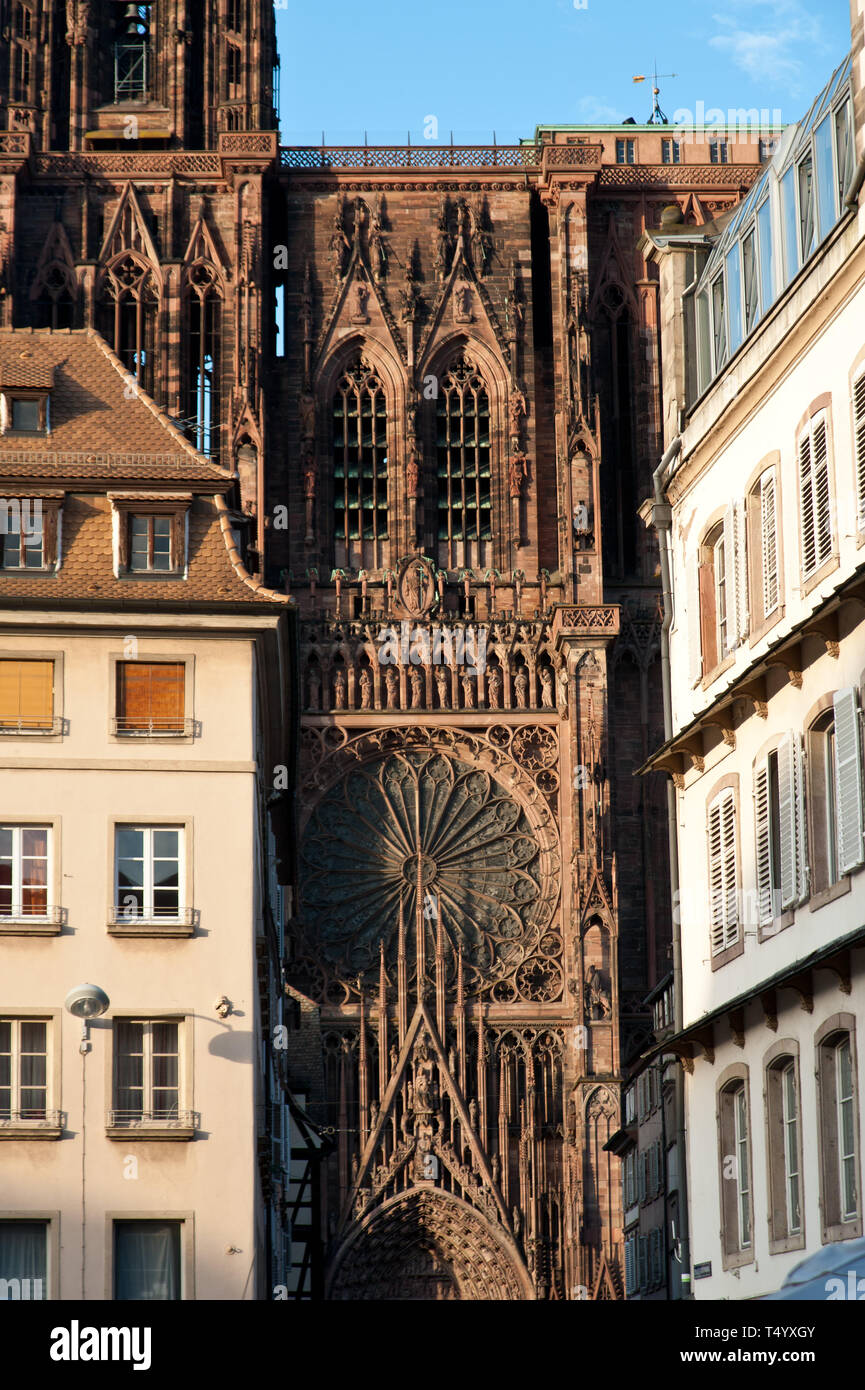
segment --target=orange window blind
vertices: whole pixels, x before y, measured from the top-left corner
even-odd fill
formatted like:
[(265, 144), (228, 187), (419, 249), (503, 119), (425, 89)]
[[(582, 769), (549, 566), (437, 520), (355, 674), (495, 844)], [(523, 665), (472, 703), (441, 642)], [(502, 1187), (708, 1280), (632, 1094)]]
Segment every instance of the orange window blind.
[(25, 660), (1, 659), (0, 664), (0, 726), (15, 726), (24, 729), (36, 729), (51, 728), (53, 721), (54, 662), (50, 660)]
[(185, 667), (183, 663), (120, 662), (117, 666), (117, 727), (119, 732), (182, 732), (184, 725), (185, 697)]

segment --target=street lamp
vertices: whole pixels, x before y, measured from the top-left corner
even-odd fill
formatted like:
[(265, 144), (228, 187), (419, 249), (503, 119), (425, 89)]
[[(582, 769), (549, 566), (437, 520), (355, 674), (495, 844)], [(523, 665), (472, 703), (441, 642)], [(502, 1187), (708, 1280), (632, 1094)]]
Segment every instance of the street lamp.
[(91, 984), (84, 984), (73, 988), (68, 994), (64, 1002), (65, 1008), (74, 1016), (82, 1019), (82, 1030), (79, 1050), (83, 1054), (90, 1050), (89, 1028), (90, 1020), (103, 1014), (109, 1006), (110, 1001), (103, 989)]

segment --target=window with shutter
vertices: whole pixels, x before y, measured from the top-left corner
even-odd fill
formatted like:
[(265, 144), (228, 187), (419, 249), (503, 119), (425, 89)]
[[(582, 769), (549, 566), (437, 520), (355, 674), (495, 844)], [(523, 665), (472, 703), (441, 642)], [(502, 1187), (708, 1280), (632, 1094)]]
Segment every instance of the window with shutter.
[(818, 570), (831, 555), (833, 542), (826, 415), (822, 413), (814, 417), (800, 437), (799, 444), (799, 466), (802, 563), (803, 576), (807, 578)]
[(794, 905), (798, 895), (797, 851), (797, 803), (793, 740), (788, 734), (781, 742), (778, 749), (779, 812), (780, 818), (780, 893), (782, 910)]
[(724, 516), (722, 537), (716, 561), (716, 604), (719, 622), (718, 654), (720, 659), (738, 645), (741, 617), (740, 613), (737, 552), (738, 548), (738, 520), (734, 504), (730, 503)]
[[(687, 599), (688, 609), (687, 618), (688, 664), (691, 686), (696, 685), (700, 681), (704, 668), (701, 623), (700, 587), (699, 574), (699, 555), (692, 551), (687, 558)], [(705, 670), (711, 669), (706, 665)]]
[(184, 732), (185, 696), (185, 663), (152, 663), (136, 662), (117, 662), (116, 673), (116, 730), (118, 734), (161, 734), (180, 733)]
[(1, 659), (0, 664), (0, 728), (6, 732), (49, 731), (54, 727), (54, 662), (50, 660), (31, 660)]
[(638, 1244), (639, 1260), (639, 1286), (642, 1291), (647, 1287), (648, 1281), (648, 1244), (647, 1237), (640, 1235)]
[(714, 957), (736, 943), (739, 937), (738, 878), (736, 847), (736, 815), (735, 794), (733, 788), (725, 788), (710, 804), (708, 812), (708, 836), (711, 952)]
[(853, 387), (853, 416), (857, 511), (857, 530), (865, 530), (865, 370), (863, 370), (855, 381)]
[(863, 832), (862, 754), (858, 707), (855, 687), (849, 687), (836, 692), (833, 699), (835, 722), (834, 770), (837, 825), (838, 873), (845, 875), (863, 863)]
[(760, 479), (759, 487), (760, 505), (761, 576), (762, 582), (762, 615), (764, 619), (772, 614), (778, 606), (779, 598), (777, 536), (776, 491), (774, 470), (767, 470)]

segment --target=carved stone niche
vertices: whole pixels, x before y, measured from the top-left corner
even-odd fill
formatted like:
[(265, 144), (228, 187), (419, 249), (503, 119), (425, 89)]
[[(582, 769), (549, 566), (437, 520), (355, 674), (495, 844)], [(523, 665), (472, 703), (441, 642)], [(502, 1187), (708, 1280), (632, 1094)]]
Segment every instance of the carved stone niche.
[(431, 615), (439, 608), (440, 599), (438, 573), (434, 562), (425, 555), (407, 557), (401, 560), (397, 568), (392, 610), (393, 615), (400, 618), (420, 619)]
[(612, 1010), (610, 959), (610, 934), (597, 916), (590, 920), (583, 937), (583, 995), (584, 1015), (587, 1022), (597, 1022), (611, 1019)]

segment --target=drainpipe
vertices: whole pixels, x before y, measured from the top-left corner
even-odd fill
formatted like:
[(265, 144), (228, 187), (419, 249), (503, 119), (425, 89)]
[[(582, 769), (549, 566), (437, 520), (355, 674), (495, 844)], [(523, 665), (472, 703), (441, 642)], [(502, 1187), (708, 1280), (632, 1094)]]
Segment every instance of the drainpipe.
[[(671, 549), (670, 545), (671, 509), (664, 492), (667, 470), (681, 452), (682, 436), (677, 434), (665, 452), (653, 476), (652, 524), (658, 535), (661, 568), (663, 615), (661, 634), (661, 667), (665, 742), (673, 736), (669, 634), (673, 618)], [(667, 804), (670, 882), (671, 886), (674, 990), (674, 1026), (677, 1033), (683, 1026), (683, 996), (680, 923), (678, 900), (679, 888), (676, 793), (672, 778), (667, 776)], [(679, 1069), (676, 1087), (676, 1140), (679, 1162), (680, 1208), (679, 1212), (682, 1292), (683, 1298), (691, 1298), (691, 1288), (683, 1076)]]

